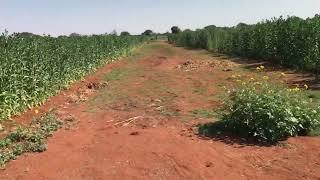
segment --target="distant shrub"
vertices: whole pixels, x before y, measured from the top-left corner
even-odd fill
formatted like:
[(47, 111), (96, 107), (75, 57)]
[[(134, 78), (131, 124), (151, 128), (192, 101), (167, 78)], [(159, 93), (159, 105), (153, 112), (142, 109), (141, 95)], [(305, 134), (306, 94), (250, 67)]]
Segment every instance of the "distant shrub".
[(145, 31), (140, 35), (150, 36), (154, 34), (155, 33), (151, 30), (147, 30)]
[(120, 36), (130, 36), (130, 33), (126, 31), (124, 31), (120, 33)]
[(173, 26), (171, 29), (172, 34), (177, 34), (181, 32), (181, 29), (177, 26)]

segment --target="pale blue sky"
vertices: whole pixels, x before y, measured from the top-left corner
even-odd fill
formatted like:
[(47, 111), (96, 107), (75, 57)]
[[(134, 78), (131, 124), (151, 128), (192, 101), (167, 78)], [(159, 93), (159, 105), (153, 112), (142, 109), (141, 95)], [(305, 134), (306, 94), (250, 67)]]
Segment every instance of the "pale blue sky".
[(84, 34), (100, 33), (111, 32), (114, 28), (119, 32), (124, 30), (128, 30), (132, 33), (140, 33), (146, 29), (151, 29), (157, 32), (165, 32), (169, 30), (172, 25), (177, 25), (184, 29), (188, 28), (193, 29), (202, 27), (213, 24), (219, 26), (233, 26), (240, 22), (251, 23), (255, 23), (266, 18), (277, 17), (281, 15), (294, 15), (305, 18), (314, 16), (316, 13), (320, 13), (320, 0), (112, 0), (12, 0), (0, 0), (0, 31), (6, 28), (11, 32), (19, 32), (26, 31), (40, 34), (47, 33), (54, 35), (65, 34), (76, 32)]

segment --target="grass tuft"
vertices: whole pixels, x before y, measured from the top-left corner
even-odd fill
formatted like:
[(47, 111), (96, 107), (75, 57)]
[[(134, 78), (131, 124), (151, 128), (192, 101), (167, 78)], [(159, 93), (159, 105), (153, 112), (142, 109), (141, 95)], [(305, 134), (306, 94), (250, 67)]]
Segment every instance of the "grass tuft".
[(17, 128), (0, 141), (0, 166), (4, 166), (8, 161), (15, 159), (20, 155), (24, 153), (31, 152), (42, 152), (47, 149), (46, 140), (48, 137), (52, 136), (53, 132), (57, 131), (61, 127), (63, 123), (53, 114), (49, 113), (39, 118), (33, 120), (29, 127), (23, 127), (21, 126)]

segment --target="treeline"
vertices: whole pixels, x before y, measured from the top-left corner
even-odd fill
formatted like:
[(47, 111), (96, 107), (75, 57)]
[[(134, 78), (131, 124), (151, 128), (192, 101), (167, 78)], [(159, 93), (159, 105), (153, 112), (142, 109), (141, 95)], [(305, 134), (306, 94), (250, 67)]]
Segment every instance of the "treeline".
[(284, 18), (282, 17), (264, 21), (253, 25), (249, 25), (241, 23), (234, 27), (223, 27), (209, 26), (205, 28), (194, 31), (188, 30), (178, 33), (169, 35), (169, 41), (178, 45), (194, 48), (203, 48), (214, 52), (234, 55), (251, 58), (255, 58), (269, 60), (279, 64), (304, 70), (309, 70), (314, 72), (318, 75), (320, 72), (320, 15), (316, 15), (314, 18), (302, 19), (298, 17), (292, 17)]
[(145, 40), (145, 36), (126, 36), (104, 35), (82, 36), (63, 36), (56, 38), (48, 36), (44, 36), (16, 33), (11, 35), (6, 34), (0, 35), (0, 120), (8, 118), (12, 115), (23, 111), (28, 107), (32, 107), (42, 103), (49, 97), (55, 94), (61, 89), (73, 82), (80, 79), (89, 73), (95, 70), (99, 67), (120, 57), (129, 53), (132, 48), (140, 44)]

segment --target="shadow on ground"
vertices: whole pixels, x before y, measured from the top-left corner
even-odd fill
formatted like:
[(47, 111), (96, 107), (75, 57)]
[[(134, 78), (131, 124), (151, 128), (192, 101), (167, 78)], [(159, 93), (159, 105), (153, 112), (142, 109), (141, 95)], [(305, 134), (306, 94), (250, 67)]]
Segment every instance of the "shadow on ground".
[(251, 137), (242, 137), (231, 132), (226, 128), (226, 125), (224, 121), (217, 121), (215, 122), (214, 122), (203, 124), (198, 125), (198, 136), (200, 139), (207, 140), (212, 140), (222, 142), (229, 145), (233, 145), (239, 148), (243, 148), (247, 146), (269, 147), (270, 147), (278, 144), (268, 142), (260, 141), (255, 138)]

